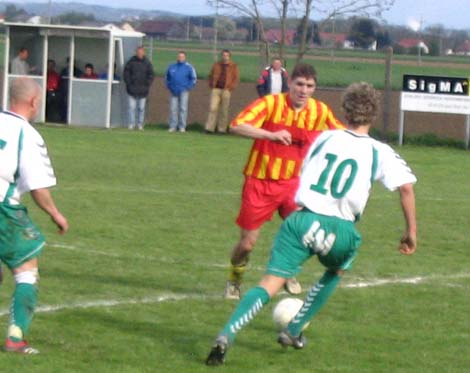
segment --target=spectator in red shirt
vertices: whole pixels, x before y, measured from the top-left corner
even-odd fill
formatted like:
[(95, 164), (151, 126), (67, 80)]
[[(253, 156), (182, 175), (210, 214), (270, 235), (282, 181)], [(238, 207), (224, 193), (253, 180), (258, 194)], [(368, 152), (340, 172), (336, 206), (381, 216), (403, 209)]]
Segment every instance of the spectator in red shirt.
[(59, 91), (60, 77), (56, 70), (56, 62), (50, 58), (47, 63), (47, 80), (46, 85), (47, 89), (46, 104), (46, 120), (49, 122), (60, 122), (60, 111), (61, 99)]
[(80, 78), (85, 79), (98, 79), (98, 77), (96, 73), (94, 72), (94, 68), (93, 64), (89, 63), (88, 62), (85, 66), (85, 71), (80, 77)]
[(47, 63), (47, 91), (57, 91), (59, 87), (60, 80), (60, 76), (56, 71), (56, 63), (53, 59), (49, 59)]

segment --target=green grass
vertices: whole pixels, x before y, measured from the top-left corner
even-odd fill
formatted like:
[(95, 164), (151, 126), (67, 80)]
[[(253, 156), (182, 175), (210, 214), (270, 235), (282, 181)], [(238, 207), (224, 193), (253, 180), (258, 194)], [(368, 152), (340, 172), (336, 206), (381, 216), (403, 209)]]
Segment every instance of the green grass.
[[(328, 56), (360, 58), (383, 60), (386, 54), (383, 50), (376, 51), (341, 49), (333, 49), (325, 47), (323, 48), (311, 48), (306, 53), (307, 56)], [(189, 41), (183, 40), (168, 40), (170, 41), (154, 40), (154, 46), (162, 48), (191, 49), (203, 50), (209, 52), (213, 52), (213, 46), (212, 41), (205, 41), (193, 40)], [(423, 62), (445, 62), (466, 64), (470, 63), (470, 56), (451, 55), (445, 56), (434, 56), (424, 55), (421, 57)], [(218, 45), (218, 51), (225, 48), (237, 52), (258, 52), (258, 47), (256, 43), (232, 43), (221, 41)], [(394, 59), (400, 61), (417, 61), (417, 55), (399, 54), (394, 54)], [(290, 54), (297, 54), (297, 46), (285, 46), (285, 53)], [(273, 44), (271, 47), (271, 52), (274, 56), (278, 51), (278, 46)], [(149, 47), (150, 43), (147, 38), (146, 45)]]
[[(344, 87), (353, 82), (366, 80), (378, 88), (383, 88), (385, 74), (383, 61), (371, 62), (364, 62), (360, 60), (354, 62), (338, 60), (334, 62), (322, 59), (316, 59), (312, 56), (305, 60), (313, 63), (318, 73), (319, 85), (325, 87)], [(402, 86), (403, 74), (412, 74), (465, 77), (469, 74), (468, 64), (460, 67), (444, 68), (438, 64), (427, 66), (392, 64), (392, 86), (394, 90), (400, 90)], [(259, 61), (259, 56), (255, 54), (237, 53), (233, 52), (233, 60), (239, 65), (241, 81), (256, 82), (260, 72)], [(194, 66), (200, 79), (207, 78), (211, 66), (214, 61), (212, 50), (202, 51), (187, 51), (188, 59)], [(169, 64), (176, 60), (177, 51), (155, 46), (153, 56), (154, 67), (157, 75), (163, 76)], [(289, 71), (295, 63), (295, 58), (287, 58), (287, 65)]]
[[(239, 236), (234, 221), (238, 210), (243, 167), (251, 142), (240, 138), (206, 136), (196, 131), (176, 135), (152, 128), (142, 133), (123, 130), (95, 130), (39, 127), (48, 145), (60, 183), (53, 193), (57, 203), (69, 219), (71, 230), (66, 236), (58, 236), (52, 223), (25, 197), (33, 218), (44, 229), (49, 243), (41, 259), (40, 306), (61, 305), (70, 307), (53, 312), (37, 312), (29, 336), (31, 343), (43, 352), (37, 357), (2, 355), (2, 371), (12, 371), (20, 365), (23, 371), (42, 372), (208, 372), (202, 363), (214, 338), (234, 307), (234, 303), (223, 301), (221, 295), (227, 271), (228, 252)], [(276, 336), (270, 315), (273, 305), (268, 305), (255, 321), (241, 333), (229, 355), (224, 372), (279, 372), (283, 371), (316, 372), (468, 372), (470, 351), (470, 325), (468, 320), (470, 280), (468, 266), (470, 195), (468, 152), (458, 149), (406, 146), (399, 150), (420, 178), (416, 187), (419, 225), (419, 250), (412, 258), (399, 255), (395, 247), (404, 228), (397, 197), (377, 186), (359, 227), (365, 240), (353, 270), (345, 277), (343, 284), (379, 279), (424, 278), (420, 284), (394, 284), (358, 289), (340, 287), (306, 332), (310, 342), (304, 351), (282, 351), (275, 342)], [(273, 237), (280, 223), (277, 217), (264, 227), (246, 278), (246, 288), (255, 285), (262, 273)], [(10, 293), (13, 286), (11, 276), (7, 274), (0, 301), (2, 327), (6, 327)], [(299, 278), (305, 286), (314, 282), (322, 272), (320, 264), (310, 261)], [(116, 300), (121, 305), (80, 308), (81, 303)], [(184, 298), (179, 300), (157, 300), (166, 295)]]

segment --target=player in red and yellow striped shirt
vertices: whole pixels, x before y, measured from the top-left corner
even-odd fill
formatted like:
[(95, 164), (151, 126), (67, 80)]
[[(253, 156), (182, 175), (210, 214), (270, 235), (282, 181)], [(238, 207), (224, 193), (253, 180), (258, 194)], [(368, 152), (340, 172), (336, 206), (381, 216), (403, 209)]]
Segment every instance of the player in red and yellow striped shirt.
[[(237, 222), (241, 229), (241, 236), (232, 253), (230, 275), (225, 288), (225, 299), (239, 299), (241, 281), (251, 252), (259, 236), (260, 228), (265, 222), (270, 220), (276, 210), (283, 219), (297, 209), (294, 198), (298, 185), (302, 162), (311, 144), (320, 131), (345, 128), (337, 119), (327, 105), (311, 97), (316, 87), (316, 71), (310, 64), (298, 64), (291, 75), (288, 93), (270, 95), (257, 99), (243, 110), (231, 123), (231, 132), (243, 136), (255, 139), (244, 173), (246, 178), (242, 194), (242, 203)], [(297, 294), (301, 291), (300, 284), (294, 279), (285, 287), (289, 292)]]

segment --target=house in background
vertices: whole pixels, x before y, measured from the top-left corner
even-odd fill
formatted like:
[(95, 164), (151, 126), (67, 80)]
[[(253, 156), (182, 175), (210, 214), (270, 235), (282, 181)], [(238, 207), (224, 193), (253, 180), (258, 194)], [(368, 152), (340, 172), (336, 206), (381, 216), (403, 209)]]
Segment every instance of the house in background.
[(143, 22), (135, 28), (136, 30), (145, 34), (149, 37), (152, 37), (158, 40), (165, 40), (172, 36), (171, 35), (181, 31), (181, 25), (178, 21), (168, 20), (149, 20)]
[[(279, 29), (271, 29), (266, 31), (266, 38), (268, 42), (273, 43), (279, 43), (281, 39), (281, 30)], [(296, 31), (292, 29), (287, 29), (285, 35), (285, 45), (291, 46), (294, 42), (295, 34), (296, 36)]]
[(400, 46), (408, 50), (412, 48), (420, 48), (423, 54), (429, 54), (429, 48), (421, 39), (415, 38), (404, 38), (406, 39), (401, 39), (398, 43)]
[(456, 48), (455, 53), (455, 54), (460, 55), (470, 56), (470, 40), (467, 40), (464, 42)]

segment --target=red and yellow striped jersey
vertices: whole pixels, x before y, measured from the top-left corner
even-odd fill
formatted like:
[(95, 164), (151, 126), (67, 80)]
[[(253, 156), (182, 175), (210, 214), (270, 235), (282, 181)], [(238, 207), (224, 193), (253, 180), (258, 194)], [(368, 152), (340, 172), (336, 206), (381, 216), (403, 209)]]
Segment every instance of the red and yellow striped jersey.
[(262, 128), (269, 131), (276, 132), (284, 129), (290, 132), (292, 137), (292, 144), (288, 146), (267, 140), (255, 140), (247, 163), (244, 172), (245, 176), (251, 176), (259, 179), (286, 180), (299, 176), (303, 160), (310, 146), (320, 131), (335, 129), (344, 129), (343, 125), (333, 114), (330, 108), (322, 102), (311, 98), (303, 109), (296, 111), (291, 104), (288, 93), (269, 95), (258, 99), (244, 109), (231, 123), (231, 128), (244, 123), (258, 128)]

